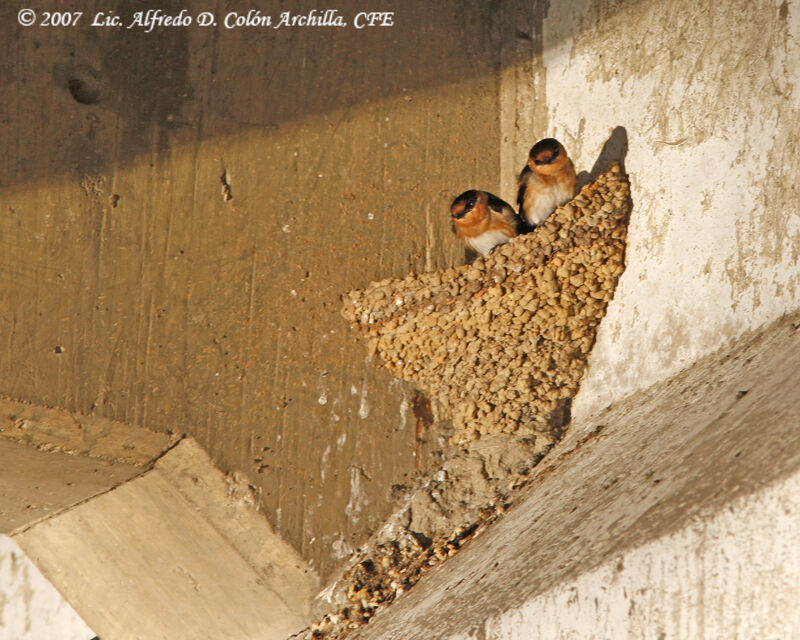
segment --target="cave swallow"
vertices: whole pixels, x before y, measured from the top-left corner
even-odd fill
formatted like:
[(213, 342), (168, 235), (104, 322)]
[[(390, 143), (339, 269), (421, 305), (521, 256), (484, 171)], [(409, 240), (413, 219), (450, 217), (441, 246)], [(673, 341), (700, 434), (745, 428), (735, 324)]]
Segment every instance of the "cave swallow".
[(519, 233), (520, 220), (513, 208), (503, 200), (488, 192), (476, 190), (469, 190), (456, 197), (450, 208), (455, 234), (470, 248), (482, 255), (486, 255), (496, 246), (507, 242)]
[(562, 144), (553, 138), (539, 140), (531, 149), (527, 163), (520, 174), (518, 195), (519, 215), (532, 227), (539, 226), (558, 207), (570, 200), (574, 195), (576, 176), (573, 164)]

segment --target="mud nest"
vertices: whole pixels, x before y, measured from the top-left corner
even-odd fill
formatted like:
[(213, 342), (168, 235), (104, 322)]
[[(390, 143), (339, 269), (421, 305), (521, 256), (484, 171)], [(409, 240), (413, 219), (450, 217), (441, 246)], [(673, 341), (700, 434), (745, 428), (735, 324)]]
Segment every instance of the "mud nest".
[(345, 295), (342, 313), (367, 341), (371, 353), (377, 353), (392, 375), (416, 383), (452, 416), (455, 443), (465, 443), (496, 433), (531, 434), (538, 439), (553, 440), (552, 428), (555, 417), (577, 391), (596, 332), (623, 269), (626, 233), (631, 204), (628, 178), (615, 164), (532, 232), (518, 237), (469, 265), (378, 282)]

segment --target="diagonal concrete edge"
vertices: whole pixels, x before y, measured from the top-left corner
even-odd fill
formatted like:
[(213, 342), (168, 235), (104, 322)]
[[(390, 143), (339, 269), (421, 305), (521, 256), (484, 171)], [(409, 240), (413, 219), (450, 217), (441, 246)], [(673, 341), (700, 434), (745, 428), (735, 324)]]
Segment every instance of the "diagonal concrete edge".
[(192, 439), (186, 439), (156, 462), (155, 468), (164, 475), (203, 516), (247, 561), (258, 573), (267, 586), (275, 592), (289, 608), (308, 616), (312, 597), (319, 589), (319, 577), (302, 559), (292, 546), (276, 533), (264, 516), (257, 511), (257, 497), (245, 480), (239, 480), (236, 474), (227, 476), (217, 469), (206, 452)]
[(253, 505), (237, 496), (194, 441), (183, 441), (163, 457), (152, 470), (116, 488), (16, 533), (13, 538), (71, 605), (104, 640), (121, 638), (212, 639), (229, 637), (282, 640), (307, 625), (305, 611), (316, 578), (303, 565), (296, 553), (270, 530)]
[(0, 438), (0, 533), (9, 533), (29, 526), (38, 520), (48, 518), (62, 511), (127, 481), (143, 472), (143, 467), (82, 456), (39, 450), (20, 443)]
[[(723, 352), (702, 359), (675, 378), (634, 395), (579, 425), (575, 425), (538, 468), (520, 501), (496, 524), (353, 637), (388, 640), (477, 638), (498, 640), (529, 638), (640, 637), (720, 637), (730, 632), (724, 625), (726, 608), (749, 609), (736, 619), (742, 630), (774, 628), (800, 631), (800, 548), (790, 535), (791, 561), (786, 558), (787, 532), (797, 525), (800, 501), (800, 387), (796, 384), (800, 361), (800, 314), (794, 313), (753, 335), (745, 336)], [(660, 636), (655, 631), (673, 624), (676, 633)], [(563, 616), (589, 620), (588, 626), (574, 625)], [(694, 555), (694, 564), (680, 561), (689, 549)], [(759, 602), (758, 615), (744, 603)], [(602, 628), (615, 630), (611, 635), (596, 634)]]

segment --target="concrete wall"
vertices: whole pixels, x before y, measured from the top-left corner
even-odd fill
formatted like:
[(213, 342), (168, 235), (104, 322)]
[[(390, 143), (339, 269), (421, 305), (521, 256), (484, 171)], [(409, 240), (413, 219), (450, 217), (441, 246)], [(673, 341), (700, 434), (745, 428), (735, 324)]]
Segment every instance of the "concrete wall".
[(542, 55), (534, 77), (541, 88), (536, 100), (546, 103), (546, 121), (536, 121), (536, 131), (560, 137), (575, 158), (578, 170), (590, 170), (613, 129), (623, 126), (629, 139), (626, 166), (631, 176), (634, 207), (628, 237), (627, 267), (600, 330), (588, 373), (573, 409), (578, 418), (674, 373), (748, 329), (754, 328), (800, 306), (800, 194), (796, 186), (800, 165), (800, 46), (800, 3), (727, 0), (721, 3), (588, 0), (550, 3), (542, 27)]
[[(496, 190), (499, 183), (499, 71), (521, 49), (515, 43), (520, 4), (380, 2), (370, 9), (396, 10), (395, 27), (383, 29), (154, 29), (89, 28), (88, 19), (99, 10), (128, 18), (140, 3), (94, 0), (83, 4), (84, 20), (77, 28), (19, 27), (17, 1), (0, 7), (0, 144), (5, 151), (0, 171), (0, 393), (22, 400), (193, 435), (226, 471), (242, 470), (260, 490), (266, 513), (283, 534), (325, 573), (389, 513), (391, 486), (407, 483), (435, 455), (436, 437), (417, 437), (412, 391), (375, 367), (339, 315), (339, 295), (372, 280), (460, 263), (464, 253), (450, 234), (447, 206), (454, 195), (474, 185)], [(165, 1), (159, 7), (168, 13), (218, 10), (207, 3)], [(336, 6), (350, 21), (361, 3), (345, 1)], [(283, 3), (280, 10), (309, 9), (307, 3)], [(41, 2), (36, 11), (63, 7), (61, 3)]]
[[(0, 7), (0, 143), (6, 151), (0, 167), (0, 392), (12, 397), (195, 436), (225, 470), (243, 470), (260, 491), (269, 520), (325, 574), (390, 513), (392, 486), (405, 484), (434, 461), (438, 443), (414, 409), (413, 391), (376, 369), (338, 315), (340, 293), (377, 279), (459, 263), (464, 255), (450, 235), (444, 209), (451, 197), (467, 187), (482, 186), (513, 198), (513, 178), (531, 141), (546, 134), (562, 138), (581, 169), (590, 170), (613, 130), (627, 135), (634, 204), (625, 272), (601, 330), (574, 413), (579, 417), (680, 370), (706, 352), (798, 305), (798, 111), (800, 5), (727, 1), (717, 6), (677, 1), (580, 2), (408, 3), (375, 7), (396, 10), (396, 26), (387, 31), (189, 29), (142, 31), (89, 28), (20, 28), (17, 3)], [(138, 3), (95, 0), (80, 8), (130, 15)], [(166, 12), (209, 10), (206, 2), (163, 3)], [(352, 15), (357, 3), (345, 2), (340, 11)]]
[(673, 378), (636, 393), (568, 432), (533, 472), (530, 483), (503, 517), (355, 634), (363, 640), (515, 640), (524, 638), (677, 640), (703, 638), (770, 639), (796, 638), (800, 632), (800, 549), (798, 542), (800, 501), (800, 389), (795, 382), (800, 360), (800, 312), (775, 322), (763, 334), (742, 336), (727, 350), (707, 356)]

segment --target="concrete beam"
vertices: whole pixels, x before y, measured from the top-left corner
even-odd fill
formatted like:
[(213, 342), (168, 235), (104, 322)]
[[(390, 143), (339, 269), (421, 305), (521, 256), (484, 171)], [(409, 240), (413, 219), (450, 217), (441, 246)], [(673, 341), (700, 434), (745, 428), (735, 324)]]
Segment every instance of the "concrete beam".
[(60, 511), (106, 491), (142, 473), (143, 469), (132, 465), (33, 449), (24, 445), (0, 439), (0, 533), (8, 533), (27, 526), (40, 519), (53, 516)]
[(760, 335), (746, 335), (729, 350), (704, 358), (678, 376), (636, 394), (571, 430), (536, 470), (524, 495), (506, 516), (354, 636), (361, 639), (402, 640), (509, 640), (519, 638), (575, 638), (798, 637), (800, 630), (800, 392), (795, 376), (800, 367), (800, 313), (782, 319)]
[(193, 439), (187, 439), (155, 463), (155, 467), (217, 531), (259, 574), (264, 583), (277, 594), (288, 608), (308, 617), (312, 597), (319, 590), (319, 579), (294, 549), (271, 527), (263, 513), (258, 513), (258, 495), (240, 474), (225, 475), (216, 468), (207, 453)]
[(185, 441), (164, 456), (154, 469), (114, 489), (16, 533), (13, 538), (103, 640), (128, 638), (183, 639), (252, 638), (282, 640), (308, 623), (304, 611), (316, 579), (290, 547), (269, 530), (263, 516), (257, 514), (246, 484), (226, 480), (194, 442)]

